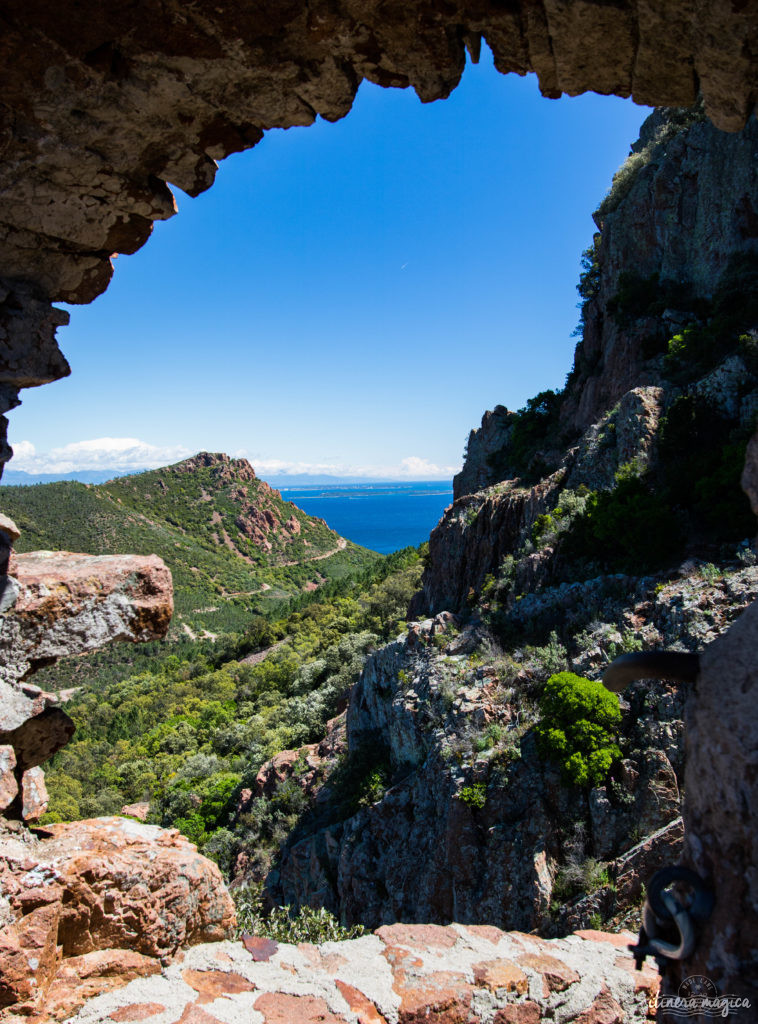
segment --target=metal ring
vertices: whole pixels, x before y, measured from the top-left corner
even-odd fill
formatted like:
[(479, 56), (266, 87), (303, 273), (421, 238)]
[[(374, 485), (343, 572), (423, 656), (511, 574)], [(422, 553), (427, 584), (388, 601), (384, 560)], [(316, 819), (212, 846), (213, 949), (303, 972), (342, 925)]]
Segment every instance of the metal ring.
[(662, 868), (653, 875), (648, 884), (647, 891), (647, 900), (655, 917), (661, 922), (671, 918), (669, 902), (665, 900), (667, 887), (680, 881), (692, 889), (692, 897), (686, 909), (690, 916), (697, 921), (705, 921), (711, 914), (714, 903), (714, 895), (703, 879), (692, 869), (678, 864)]
[[(696, 943), (696, 937), (693, 923), (687, 910), (681, 906), (671, 894), (664, 892), (660, 895), (666, 907), (667, 914), (676, 926), (679, 937), (678, 945), (663, 939), (656, 934), (657, 929), (652, 912), (644, 915), (644, 926), (649, 935), (648, 946), (654, 955), (664, 957), (671, 960), (681, 960), (686, 959), (693, 953)], [(646, 901), (646, 911), (650, 903)]]

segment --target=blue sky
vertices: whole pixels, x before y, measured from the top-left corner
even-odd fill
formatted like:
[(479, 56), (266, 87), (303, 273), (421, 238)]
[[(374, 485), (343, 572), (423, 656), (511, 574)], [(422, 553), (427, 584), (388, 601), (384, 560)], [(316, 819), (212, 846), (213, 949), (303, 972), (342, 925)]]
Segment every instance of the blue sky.
[(542, 388), (561, 387), (572, 362), (580, 254), (594, 232), (591, 217), (648, 111), (621, 99), (591, 95), (551, 102), (540, 97), (535, 77), (500, 76), (485, 52), (479, 66), (468, 66), (459, 88), (444, 102), (422, 105), (412, 91), (386, 90), (363, 82), (351, 113), (339, 123), (270, 132), (256, 148), (223, 161), (212, 189), (193, 200), (177, 190), (179, 216), (157, 225), (148, 245), (131, 257), (120, 256), (109, 290), (89, 307), (71, 307), (71, 326), (59, 331), (59, 342), (74, 371), (69, 379), (22, 393), (23, 407), (11, 414), (11, 441), (18, 451), (9, 468), (42, 471), (165, 464), (203, 448), (248, 456), (264, 477), (284, 470), (430, 479), (449, 475), (458, 467), (467, 433), (497, 402), (516, 409)]

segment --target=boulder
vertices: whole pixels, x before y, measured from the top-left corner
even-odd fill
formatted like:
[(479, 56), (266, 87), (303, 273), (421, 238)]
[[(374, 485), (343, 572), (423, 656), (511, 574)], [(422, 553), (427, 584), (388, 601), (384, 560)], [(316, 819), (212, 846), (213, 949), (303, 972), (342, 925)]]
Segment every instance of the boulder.
[(0, 837), (0, 881), (17, 921), (39, 906), (58, 905), (61, 917), (56, 939), (65, 957), (81, 956), (99, 950), (121, 948), (165, 961), (181, 946), (227, 938), (235, 926), (234, 907), (217, 865), (198, 853), (196, 847), (177, 832), (123, 818), (114, 817), (48, 825), (38, 838), (21, 829)]
[(0, 595), (4, 608), (0, 638), (0, 745), (12, 746), (19, 771), (26, 771), (44, 762), (69, 741), (75, 727), (62, 707), (60, 698), (25, 681), (36, 669), (61, 657), (93, 651), (111, 640), (147, 641), (163, 637), (167, 632), (173, 609), (171, 572), (157, 556), (102, 556), (42, 551), (14, 556), (11, 565), (14, 575), (3, 578), (13, 584)]

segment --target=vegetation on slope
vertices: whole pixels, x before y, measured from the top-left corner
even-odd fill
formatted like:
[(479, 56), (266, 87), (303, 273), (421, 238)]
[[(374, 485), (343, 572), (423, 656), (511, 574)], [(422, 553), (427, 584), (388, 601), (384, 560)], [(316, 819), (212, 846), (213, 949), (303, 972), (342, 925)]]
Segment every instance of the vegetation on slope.
[(280, 610), (288, 599), (308, 588), (350, 576), (378, 559), (375, 554), (339, 538), (323, 521), (309, 516), (258, 479), (246, 461), (204, 454), (169, 467), (121, 478), (97, 486), (69, 482), (2, 488), (2, 506), (22, 531), (16, 550), (55, 549), (84, 551), (94, 554), (159, 554), (173, 571), (176, 611), (172, 637), (186, 624), (191, 633), (221, 633), (244, 629), (252, 611)]
[[(410, 597), (418, 585), (422, 556), (413, 548), (382, 559), (352, 590), (326, 600), (315, 594), (301, 608), (276, 621), (252, 620), (248, 633), (229, 637), (223, 645), (187, 641), (156, 661), (143, 660), (137, 672), (100, 670), (66, 707), (78, 728), (73, 740), (45, 767), (52, 799), (46, 820), (68, 820), (118, 812), (125, 803), (150, 801), (150, 821), (178, 828), (229, 871), (233, 854), (247, 848), (251, 857), (260, 856), (260, 835), (266, 835), (263, 850), (272, 848), (286, 832), (292, 811), (281, 801), (270, 808), (265, 821), (232, 823), (241, 789), (252, 787), (261, 765), (276, 752), (320, 739), (327, 721), (343, 708), (350, 688), (359, 675), (365, 654), (399, 630)], [(269, 645), (266, 656), (246, 662), (250, 646)], [(50, 685), (45, 671), (38, 677), (42, 685)]]

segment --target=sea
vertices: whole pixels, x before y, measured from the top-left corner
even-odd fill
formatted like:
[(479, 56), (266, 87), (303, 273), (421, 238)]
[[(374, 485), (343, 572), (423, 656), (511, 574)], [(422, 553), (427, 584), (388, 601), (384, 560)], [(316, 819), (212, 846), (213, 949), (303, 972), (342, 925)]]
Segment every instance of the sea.
[(281, 488), (282, 498), (292, 502), (310, 515), (323, 518), (332, 529), (354, 543), (386, 555), (407, 546), (416, 546), (427, 540), (431, 531), (453, 499), (452, 486), (443, 481), (430, 482), (354, 484)]

